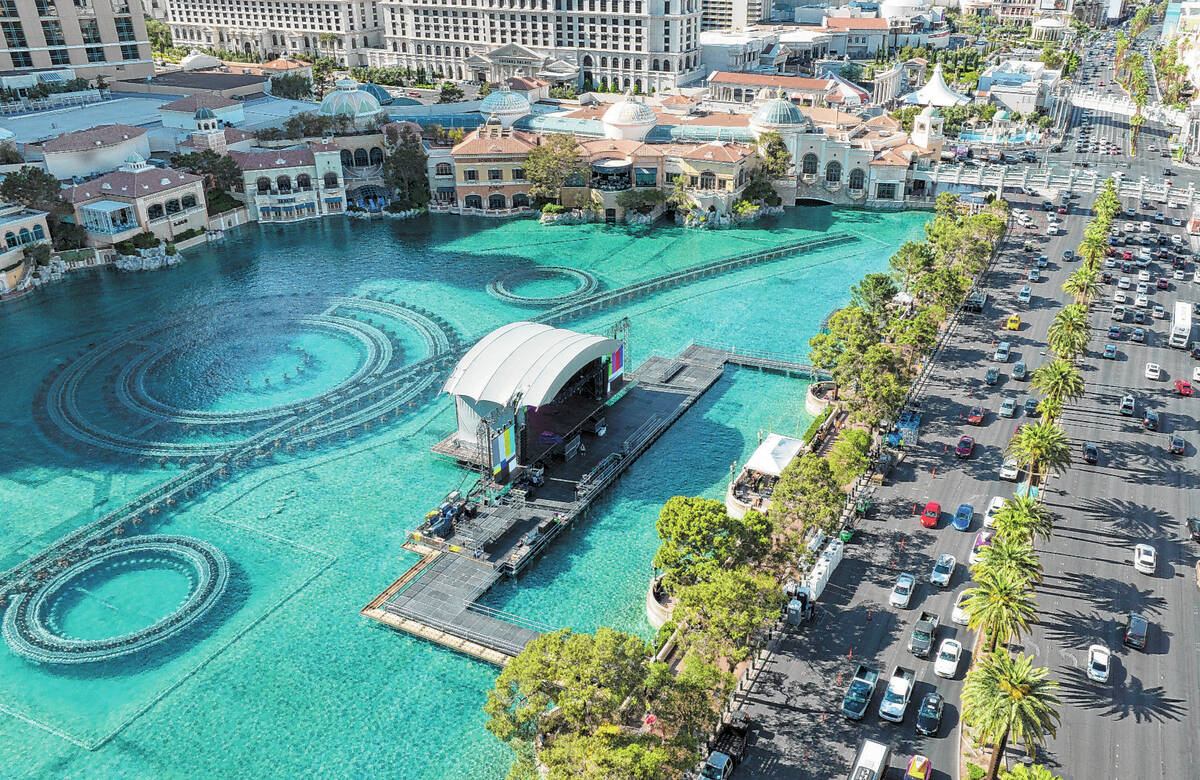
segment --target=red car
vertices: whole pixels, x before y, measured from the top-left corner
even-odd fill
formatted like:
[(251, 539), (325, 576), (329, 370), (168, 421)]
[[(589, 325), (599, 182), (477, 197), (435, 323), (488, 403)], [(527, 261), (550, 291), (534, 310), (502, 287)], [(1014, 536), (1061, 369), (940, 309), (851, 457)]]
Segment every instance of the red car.
[(922, 513), (920, 522), (922, 526), (929, 528), (936, 528), (940, 515), (940, 503), (931, 501), (927, 504)]
[(975, 425), (981, 425), (985, 415), (985, 410), (980, 406), (976, 406), (971, 408), (967, 418), (968, 423)]
[(1164, 277), (1160, 277), (1157, 281), (1156, 285), (1158, 290), (1168, 290), (1170, 286), (1170, 280)]
[(1177, 379), (1174, 384), (1176, 389), (1181, 396), (1189, 397), (1193, 395), (1193, 388), (1189, 381), (1180, 379)]
[(1127, 261), (1134, 259), (1131, 251), (1126, 250), (1122, 252), (1122, 259)]
[(974, 440), (972, 436), (963, 435), (960, 439), (955, 448), (955, 453), (958, 458), (965, 458), (970, 457), (973, 452), (974, 444)]

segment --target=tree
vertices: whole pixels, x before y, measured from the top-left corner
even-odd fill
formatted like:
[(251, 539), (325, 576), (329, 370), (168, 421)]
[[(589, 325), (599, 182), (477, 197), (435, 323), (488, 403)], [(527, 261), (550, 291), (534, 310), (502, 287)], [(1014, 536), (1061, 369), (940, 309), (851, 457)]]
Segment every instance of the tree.
[(1088, 263), (1071, 273), (1062, 285), (1062, 290), (1075, 299), (1076, 304), (1087, 307), (1092, 299), (1099, 293), (1100, 288), (1096, 270)]
[(1085, 352), (1091, 336), (1087, 309), (1080, 304), (1071, 304), (1057, 312), (1047, 332), (1047, 345), (1061, 358), (1071, 361)]
[(1043, 568), (1037, 555), (1030, 542), (1022, 538), (998, 534), (989, 545), (982, 548), (977, 563), (971, 567), (973, 573), (989, 571), (999, 574), (1010, 574), (1026, 582), (1032, 583), (1041, 582)]
[(313, 93), (313, 81), (303, 74), (285, 74), (274, 77), (270, 82), (270, 92), (273, 96), (284, 99), (299, 100), (307, 100), (311, 98)]
[(773, 492), (770, 514), (776, 527), (782, 529), (797, 524), (802, 537), (809, 529), (818, 528), (826, 532), (833, 531), (845, 498), (827, 460), (813, 453), (805, 453), (785, 468)]
[(201, 151), (184, 154), (173, 154), (170, 161), (173, 168), (204, 177), (204, 185), (206, 190), (219, 189), (228, 191), (242, 182), (243, 171), (232, 157), (219, 154), (209, 148)]
[(1015, 458), (1022, 467), (1030, 469), (1026, 487), (1031, 488), (1036, 483), (1040, 484), (1047, 473), (1062, 473), (1071, 463), (1070, 447), (1065, 432), (1053, 420), (1043, 420), (1035, 424), (1025, 424), (1010, 441), (1006, 453)]
[(862, 429), (848, 428), (843, 431), (831, 451), (828, 458), (835, 480), (842, 485), (847, 485), (866, 471), (869, 461), (867, 455), (872, 443), (871, 435)]
[(415, 208), (425, 206), (430, 199), (426, 162), (427, 158), (419, 136), (407, 125), (403, 125), (394, 143), (390, 143), (383, 164), (383, 182), (395, 192), (395, 202), (406, 208)]
[(462, 88), (450, 82), (445, 82), (440, 89), (438, 103), (442, 104), (458, 102), (462, 100), (464, 96), (464, 92)]
[(672, 617), (681, 626), (680, 643), (686, 652), (695, 654), (704, 661), (711, 663), (722, 657), (735, 664), (748, 657), (758, 633), (781, 613), (784, 597), (778, 582), (768, 574), (754, 574), (744, 568), (720, 568), (711, 573), (710, 578), (681, 589)]
[(1027, 766), (1023, 764), (1016, 764), (1010, 769), (1002, 769), (999, 775), (999, 780), (1063, 780), (1062, 778), (1054, 774), (1047, 768), (1041, 765), (1033, 765)]
[(955, 268), (949, 267), (940, 267), (918, 279), (912, 288), (912, 292), (922, 300), (948, 310), (956, 308), (965, 296), (970, 284), (970, 278)]
[(148, 37), (151, 46), (151, 50), (157, 52), (163, 52), (171, 48), (173, 44), (171, 31), (169, 26), (158, 20), (146, 15), (145, 21)]
[(763, 167), (771, 178), (778, 179), (786, 177), (791, 169), (792, 165), (792, 156), (778, 132), (770, 131), (762, 134), (758, 140), (759, 149), (764, 161)]
[(880, 273), (872, 273), (866, 275), (856, 284), (851, 287), (851, 303), (867, 311), (873, 319), (875, 330), (880, 333), (885, 329), (889, 315), (889, 308), (898, 291), (896, 284), (888, 274)]
[(649, 213), (654, 206), (664, 204), (667, 198), (666, 190), (659, 189), (630, 189), (619, 192), (616, 197), (616, 202), (622, 209), (644, 213)]
[(931, 248), (927, 243), (909, 241), (902, 245), (896, 253), (892, 255), (889, 261), (893, 276), (901, 286), (906, 293), (914, 281), (932, 270), (935, 263), (935, 257)]
[(979, 739), (993, 744), (986, 780), (996, 780), (1001, 761), (1010, 737), (1023, 743), (1028, 754), (1032, 755), (1035, 747), (1043, 742), (1046, 735), (1054, 736), (1060, 717), (1056, 709), (1061, 703), (1055, 691), (1059, 685), (1048, 679), (1048, 669), (1033, 667), (1032, 656), (1019, 655), (1014, 658), (1005, 653), (992, 653), (980, 660), (968, 673), (962, 693), (962, 720), (974, 729)]
[(667, 204), (678, 210), (683, 209), (689, 209), (693, 206), (694, 202), (692, 197), (688, 190), (688, 178), (681, 174), (676, 176), (672, 181), (672, 188), (667, 198)]
[(1032, 374), (1031, 383), (1054, 407), (1060, 410), (1067, 403), (1075, 400), (1082, 396), (1084, 388), (1084, 382), (1078, 370), (1068, 360), (1056, 359), (1039, 367)]
[(1019, 495), (1008, 499), (997, 513), (995, 519), (995, 525), (998, 536), (1026, 541), (1031, 544), (1035, 537), (1049, 539), (1053, 533), (1053, 522), (1048, 511), (1035, 499), (1027, 495)]
[(609, 778), (624, 778), (628, 780), (649, 780), (675, 774), (676, 766), (685, 752), (649, 733), (634, 733), (615, 725), (604, 725), (591, 734), (579, 733), (566, 733), (556, 736), (538, 755), (539, 762), (547, 769), (546, 780), (605, 780)]
[(968, 595), (963, 605), (968, 617), (968, 628), (983, 635), (987, 641), (986, 647), (989, 653), (994, 653), (999, 642), (1006, 642), (1027, 632), (1036, 612), (1036, 606), (1027, 581), (1010, 573), (1000, 572), (985, 568), (974, 573), (975, 585), (963, 592)]
[(565, 134), (553, 134), (543, 137), (542, 142), (529, 153), (525, 166), (525, 174), (530, 183), (529, 193), (534, 197), (555, 202), (559, 201), (564, 184), (574, 176), (586, 174), (587, 169), (581, 157), (579, 148), (573, 136)]
[(749, 511), (741, 520), (729, 516), (721, 502), (703, 498), (676, 496), (665, 503), (656, 522), (656, 530), (661, 541), (653, 562), (654, 568), (664, 570), (663, 584), (670, 592), (677, 592), (680, 588), (711, 578), (713, 573), (722, 567), (760, 561), (769, 551), (773, 529), (770, 519), (755, 511)]
[(40, 167), (24, 166), (17, 171), (7, 174), (0, 182), (0, 199), (7, 202), (19, 204), (30, 208), (49, 211), (53, 209), (60, 200), (61, 188), (57, 179), (52, 175)]

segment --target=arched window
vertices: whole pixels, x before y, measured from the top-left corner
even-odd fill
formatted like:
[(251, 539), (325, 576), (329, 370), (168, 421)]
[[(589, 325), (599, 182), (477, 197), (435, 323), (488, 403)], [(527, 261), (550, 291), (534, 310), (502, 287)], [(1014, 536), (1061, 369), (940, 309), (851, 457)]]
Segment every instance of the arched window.
[(840, 183), (842, 176), (842, 167), (841, 163), (835, 160), (828, 163), (826, 169), (825, 176), (827, 183)]
[(435, 172), (437, 176), (449, 176), (453, 174), (453, 172), (451, 164), (447, 162), (436, 163)]
[(642, 89), (642, 84), (641, 79), (636, 79), (634, 82), (634, 87), (636, 92), (640, 92)]
[(368, 153), (364, 148), (359, 148), (354, 151), (354, 166), (367, 166), (370, 162)]
[(604, 68), (608, 68), (608, 59), (605, 55), (600, 58), (600, 67)]
[(651, 62), (651, 71), (660, 71), (659, 60), (653, 59)]
[(256, 186), (259, 193), (265, 194), (270, 192), (271, 188), (271, 183), (269, 178), (265, 177), (259, 177), (256, 182)]
[(518, 193), (512, 196), (512, 204), (514, 208), (527, 207), (530, 205), (529, 199), (527, 195), (523, 193)]
[(855, 168), (849, 173), (848, 185), (850, 189), (859, 190), (864, 189), (865, 183), (865, 174), (863, 170), (859, 168)]
[(6, 246), (10, 249), (18, 246), (18, 241), (17, 237), (15, 233), (10, 231), (11, 232), (6, 233), (5, 240)]
[(710, 171), (706, 171), (700, 174), (699, 181), (700, 189), (705, 190), (711, 190), (716, 189), (716, 177), (714, 173)]
[(341, 149), (341, 162), (343, 166), (348, 167), (354, 166), (354, 159), (352, 153), (346, 149)]
[(482, 209), (482, 199), (480, 195), (472, 195), (467, 195), (464, 200), (465, 207), (471, 209)]
[(182, 209), (179, 199), (173, 199), (165, 203), (165, 210), (168, 215), (175, 214), (182, 210)]
[(622, 65), (624, 69), (628, 70), (631, 67), (629, 58), (624, 58)]
[(805, 175), (814, 175), (817, 173), (818, 165), (818, 156), (812, 153), (807, 153), (802, 159), (802, 173)]
[(374, 147), (370, 150), (369, 157), (370, 163), (373, 165), (383, 165), (384, 155), (382, 149), (378, 147)]
[(591, 55), (585, 55), (583, 59), (583, 65), (586, 67), (590, 67), (594, 64)]
[(276, 179), (277, 186), (280, 192), (290, 192), (292, 186), (290, 177), (286, 175), (281, 175)]
[(311, 189), (311, 179), (309, 175), (305, 174), (298, 174), (296, 181), (296, 187), (302, 189)]
[(182, 197), (181, 202), (184, 209), (194, 208), (197, 204), (197, 198), (193, 195), (189, 194)]
[(28, 228), (21, 228), (19, 232), (19, 241), (22, 245), (30, 243), (33, 239), (32, 234)]
[(324, 174), (324, 186), (327, 188), (338, 188), (338, 178), (336, 174), (332, 172)]
[(496, 193), (489, 196), (488, 203), (488, 208), (494, 210), (504, 209), (506, 204), (504, 195)]
[(35, 224), (32, 230), (35, 240), (42, 240), (46, 238), (45, 232), (41, 224)]

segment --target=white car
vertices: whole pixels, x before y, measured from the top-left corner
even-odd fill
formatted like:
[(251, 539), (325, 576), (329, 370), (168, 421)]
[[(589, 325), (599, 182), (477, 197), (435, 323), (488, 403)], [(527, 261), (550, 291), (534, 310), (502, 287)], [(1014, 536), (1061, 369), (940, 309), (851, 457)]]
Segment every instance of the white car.
[(1004, 480), (1015, 481), (1018, 479), (1019, 471), (1018, 461), (1014, 458), (1010, 457), (1004, 460), (999, 472), (999, 478)]
[(956, 566), (956, 558), (950, 554), (941, 554), (937, 560), (930, 574), (930, 580), (931, 584), (943, 587), (948, 587)]
[(1159, 365), (1150, 361), (1145, 367), (1145, 378), (1152, 380), (1156, 380), (1160, 379), (1161, 373), (1161, 369)]
[(1127, 295), (1125, 291), (1121, 289), (1117, 289), (1114, 293), (1114, 302), (1118, 304), (1123, 304), (1127, 302)]
[(1136, 296), (1134, 305), (1139, 308), (1147, 308), (1149, 305), (1148, 296), (1145, 294), (1140, 294)]
[(1200, 283), (1200, 268), (1193, 272), (1193, 277), (1192, 281), (1196, 283)]
[(952, 612), (951, 621), (957, 625), (967, 625), (969, 621), (969, 617), (968, 612), (964, 605), (969, 597), (965, 590), (959, 593), (955, 600)]
[(898, 576), (889, 598), (890, 605), (899, 608), (907, 608), (911, 600), (913, 592), (915, 589), (915, 576), (909, 573), (904, 573)]
[(984, 527), (991, 528), (995, 526), (995, 518), (998, 512), (1004, 507), (1007, 500), (1000, 496), (994, 496), (990, 501), (983, 520)]
[(1135, 546), (1134, 551), (1134, 566), (1137, 571), (1149, 575), (1153, 575), (1156, 570), (1156, 553), (1155, 548), (1148, 544), (1143, 543)]
[(957, 676), (963, 645), (954, 639), (944, 639), (940, 646), (935, 663), (934, 670), (935, 675), (948, 679)]
[(1104, 683), (1108, 681), (1111, 664), (1111, 653), (1105, 645), (1093, 644), (1088, 649), (1088, 656), (1086, 673), (1088, 678), (1096, 682)]
[(1185, 272), (1181, 269), (1176, 269), (1173, 273), (1173, 279), (1177, 281), (1181, 281), (1185, 280)]
[(1123, 276), (1119, 278), (1117, 285), (1119, 289), (1128, 290), (1131, 286), (1131, 278), (1127, 276)]
[[(1139, 271), (1138, 276), (1138, 280), (1141, 282), (1148, 282), (1152, 279), (1148, 270), (1143, 269)], [(1139, 287), (1139, 291), (1144, 291)]]
[(1200, 383), (1200, 366), (1198, 366), (1193, 368), (1192, 377), (1192, 381), (1196, 383)]
[(1144, 296), (1149, 294), (1149, 288), (1148, 283), (1143, 281), (1139, 281), (1136, 288), (1136, 291), (1139, 296)]

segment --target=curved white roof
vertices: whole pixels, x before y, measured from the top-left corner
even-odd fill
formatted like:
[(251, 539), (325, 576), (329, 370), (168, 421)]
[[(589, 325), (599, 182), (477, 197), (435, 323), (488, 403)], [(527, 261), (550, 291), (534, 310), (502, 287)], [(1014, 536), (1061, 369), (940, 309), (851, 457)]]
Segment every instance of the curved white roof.
[(520, 321), (503, 326), (486, 335), (467, 352), (455, 367), (443, 388), (443, 392), (503, 406), (513, 405), (517, 400), (522, 405), (538, 407), (552, 400), (565, 382), (580, 369), (593, 360), (611, 354), (619, 348), (620, 342), (610, 338), (580, 333), (525, 321)]
[(745, 468), (778, 477), (791, 461), (797, 457), (804, 445), (801, 440), (782, 436), (771, 432), (763, 441), (745, 464)]
[(636, 97), (631, 90), (626, 90), (623, 100), (613, 104), (605, 113), (602, 120), (604, 124), (621, 125), (652, 125), (657, 123), (658, 118), (653, 109)]
[(969, 98), (953, 91), (947, 84), (943, 75), (940, 62), (934, 68), (926, 84), (916, 91), (907, 95), (904, 99), (906, 103), (942, 107), (966, 105), (970, 102)]

